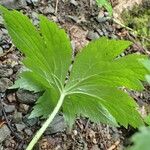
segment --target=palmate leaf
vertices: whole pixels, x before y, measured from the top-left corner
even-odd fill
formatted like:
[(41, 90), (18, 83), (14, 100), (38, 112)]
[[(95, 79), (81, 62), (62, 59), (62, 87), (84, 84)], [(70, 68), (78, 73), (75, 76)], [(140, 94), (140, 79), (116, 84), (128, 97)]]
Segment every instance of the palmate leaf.
[(11, 11), (5, 10), (2, 6), (0, 9), (3, 13), (4, 20), (9, 33), (18, 49), (25, 53), (25, 58), (23, 62), (24, 64), (29, 70), (22, 73), (20, 78), (14, 86), (31, 90), (38, 91), (43, 91), (43, 94), (36, 103), (30, 117), (40, 116), (47, 117), (54, 109), (60, 96), (64, 95), (64, 102), (61, 109), (63, 111), (64, 117), (70, 127), (72, 126), (77, 116), (84, 116), (97, 123), (101, 122), (113, 125), (117, 125), (117, 123), (126, 127), (130, 124), (134, 127), (140, 126), (143, 122), (140, 115), (136, 110), (137, 106), (133, 99), (124, 91), (121, 89), (126, 88), (136, 90), (142, 90), (143, 88), (141, 83), (147, 71), (140, 62), (139, 59), (146, 59), (146, 56), (135, 54), (126, 56), (122, 58), (118, 57), (131, 43), (131, 42), (120, 40), (110, 40), (106, 38), (102, 38), (92, 42), (78, 53), (75, 59), (69, 78), (66, 83), (66, 76), (68, 76), (68, 71), (71, 64), (72, 54), (70, 43), (68, 37), (63, 30), (59, 28), (56, 24), (50, 21), (46, 18), (42, 16), (38, 17), (40, 18), (39, 30), (35, 28), (27, 17), (16, 11)]

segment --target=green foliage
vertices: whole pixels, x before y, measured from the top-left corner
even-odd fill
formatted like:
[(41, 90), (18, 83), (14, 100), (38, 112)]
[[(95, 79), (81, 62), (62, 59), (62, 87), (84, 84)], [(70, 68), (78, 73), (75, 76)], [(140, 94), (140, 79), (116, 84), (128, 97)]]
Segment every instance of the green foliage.
[(150, 114), (148, 115), (144, 118), (144, 122), (148, 125), (150, 126)]
[(98, 5), (98, 6), (102, 7), (103, 6), (108, 12), (110, 16), (112, 16), (112, 12), (113, 10), (111, 5), (109, 1), (107, 0), (96, 0), (96, 1)]
[(150, 60), (146, 59), (148, 60), (140, 60), (145, 67), (149, 72), (145, 77), (148, 83), (150, 84), (150, 74), (149, 76), (150, 72)]
[(104, 37), (92, 42), (81, 50), (75, 58), (71, 72), (68, 80), (66, 82), (66, 75), (68, 78), (68, 71), (70, 67), (72, 59), (72, 51), (69, 39), (64, 30), (60, 29), (55, 23), (50, 21), (43, 16), (38, 17), (40, 20), (39, 29), (33, 26), (29, 19), (24, 15), (16, 11), (9, 11), (0, 6), (0, 9), (3, 13), (5, 24), (14, 43), (19, 50), (24, 53), (26, 56), (22, 63), (29, 69), (22, 73), (20, 78), (13, 87), (17, 88), (17, 87), (37, 92), (38, 91), (43, 91), (44, 93), (37, 101), (33, 111), (30, 117), (40, 116), (47, 117), (52, 112), (61, 96), (65, 96), (61, 110), (63, 111), (64, 117), (70, 127), (74, 122), (76, 117), (81, 115), (89, 118), (93, 121), (97, 123), (101, 122), (113, 125), (117, 125), (117, 123), (126, 127), (130, 124), (134, 127), (137, 127), (143, 124), (142, 118), (136, 110), (137, 106), (133, 99), (124, 91), (121, 89), (126, 88), (136, 90), (142, 90), (143, 88), (141, 81), (144, 80), (144, 77), (147, 71), (139, 61), (139, 59), (146, 59), (146, 56), (136, 54), (128, 55), (122, 58), (118, 56), (127, 48), (131, 45), (132, 42), (120, 40), (110, 40)]
[(132, 145), (128, 150), (149, 150), (150, 148), (150, 128), (148, 127), (142, 127), (141, 129), (140, 127), (140, 132), (137, 133), (133, 135), (132, 139), (131, 139), (134, 144), (133, 143), (133, 147)]

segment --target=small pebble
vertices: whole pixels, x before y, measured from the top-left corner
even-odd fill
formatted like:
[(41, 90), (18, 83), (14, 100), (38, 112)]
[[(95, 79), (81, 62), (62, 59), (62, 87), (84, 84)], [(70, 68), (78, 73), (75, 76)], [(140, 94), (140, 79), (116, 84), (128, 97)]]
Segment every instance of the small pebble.
[(23, 104), (19, 104), (19, 111), (23, 113), (24, 114), (26, 114), (27, 113), (29, 109), (29, 105)]
[(0, 55), (4, 54), (3, 53), (3, 50), (1, 46), (0, 48)]
[(4, 106), (4, 108), (6, 113), (10, 113), (14, 112), (16, 108), (15, 107), (14, 105), (8, 105)]
[(33, 132), (29, 129), (25, 129), (24, 132), (29, 136), (33, 135)]
[(91, 31), (89, 31), (87, 35), (87, 39), (92, 40), (98, 39), (99, 37), (98, 33)]
[(15, 124), (15, 125), (17, 129), (17, 131), (21, 132), (24, 128), (25, 130), (25, 126), (26, 127), (24, 123), (19, 123), (21, 124)]
[(0, 66), (0, 77), (9, 77), (13, 74), (13, 70), (10, 68), (5, 67), (7, 66)]
[(1, 78), (0, 81), (0, 92), (5, 92), (9, 87), (13, 85), (12, 81), (7, 78)]
[(43, 13), (46, 14), (54, 14), (55, 10), (50, 4), (44, 8)]
[(21, 112), (14, 111), (16, 112), (13, 114), (13, 119), (15, 123), (20, 123), (22, 121), (22, 117), (23, 117)]
[(7, 100), (11, 103), (16, 101), (15, 93), (11, 93), (7, 95)]
[(77, 130), (73, 130), (73, 134), (76, 136), (78, 134)]
[(74, 5), (74, 6), (78, 6), (78, 2), (75, 0), (70, 0), (70, 3)]

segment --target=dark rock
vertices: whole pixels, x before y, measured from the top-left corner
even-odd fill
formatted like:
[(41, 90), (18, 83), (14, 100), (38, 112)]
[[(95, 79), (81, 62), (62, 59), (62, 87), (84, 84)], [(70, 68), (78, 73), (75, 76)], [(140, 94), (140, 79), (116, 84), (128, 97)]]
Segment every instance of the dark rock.
[(0, 129), (0, 143), (2, 143), (6, 138), (10, 136), (11, 133), (9, 129), (6, 125), (3, 125)]
[(5, 92), (9, 87), (13, 85), (12, 81), (7, 78), (1, 78), (0, 81), (0, 92)]
[(5, 105), (4, 108), (6, 113), (10, 113), (14, 112), (16, 108), (15, 107), (14, 105)]
[(47, 134), (54, 134), (59, 132), (63, 132), (66, 128), (67, 126), (64, 120), (63, 116), (57, 115), (47, 129), (45, 133), (45, 134), (49, 135)]
[(16, 94), (19, 102), (25, 104), (31, 104), (35, 103), (35, 101), (39, 98), (40, 94), (36, 93), (33, 93), (29, 91), (25, 90), (23, 90), (19, 89)]
[(33, 118), (29, 119), (28, 116), (29, 118), (29, 114), (27, 114), (27, 115), (23, 117), (23, 122), (28, 126), (33, 126), (37, 124), (38, 122), (38, 118)]
[(97, 33), (93, 31), (89, 31), (87, 35), (87, 38), (90, 40), (94, 40), (99, 38), (99, 37), (98, 33)]
[(0, 64), (0, 75), (1, 79), (3, 77), (9, 77), (13, 74), (13, 70), (6, 67), (7, 66), (1, 66)]

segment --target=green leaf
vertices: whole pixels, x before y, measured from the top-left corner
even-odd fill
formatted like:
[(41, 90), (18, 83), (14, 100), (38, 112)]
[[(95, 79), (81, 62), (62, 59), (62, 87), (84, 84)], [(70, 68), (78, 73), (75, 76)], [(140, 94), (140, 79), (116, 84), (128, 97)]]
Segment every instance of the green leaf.
[(54, 108), (57, 103), (56, 99), (57, 101), (59, 97), (59, 94), (58, 94), (56, 89), (47, 89), (41, 97), (37, 100), (36, 105), (35, 105), (31, 114), (29, 117), (29, 118), (33, 118), (42, 116), (43, 118), (47, 118), (49, 114), (53, 111)]
[(111, 5), (109, 1), (107, 0), (96, 0), (96, 1), (99, 7), (100, 6), (101, 7), (102, 6), (107, 10), (110, 16), (112, 16), (112, 14), (113, 10)]
[(145, 76), (146, 79), (149, 84), (150, 84), (150, 74), (149, 76), (150, 72), (150, 60), (149, 59), (145, 60), (146, 59), (140, 59), (139, 61), (143, 64), (148, 71), (149, 73), (146, 75)]
[(69, 125), (71, 127), (73, 125), (74, 121), (75, 120), (77, 116), (82, 116), (87, 117), (92, 121), (96, 123), (105, 123), (110, 125), (114, 125), (117, 126), (117, 124), (116, 120), (108, 111), (100, 102), (99, 104), (99, 100), (95, 98), (96, 99), (88, 97), (90, 96), (84, 95), (84, 96), (80, 94), (75, 94), (75, 95), (67, 97), (64, 103), (63, 108), (64, 117), (66, 121)]
[(148, 127), (141, 127), (140, 130), (140, 132), (134, 134), (132, 138), (133, 139), (131, 139), (134, 144), (134, 145), (129, 148), (129, 150), (149, 150), (150, 148), (150, 128)]
[(148, 115), (144, 118), (144, 122), (150, 126), (150, 114)]
[[(40, 19), (40, 25), (42, 37), (35, 27), (34, 27), (29, 19), (24, 15), (19, 12), (15, 11), (9, 11), (6, 13), (4, 12), (3, 16), (8, 30), (10, 35), (12, 38), (14, 43), (18, 49), (22, 51), (26, 55), (26, 59), (23, 62), (26, 67), (31, 70), (35, 73), (44, 78), (48, 81), (51, 86), (57, 86), (59, 90), (62, 89), (66, 75), (68, 71), (69, 66), (71, 62), (72, 55), (71, 46), (69, 40), (67, 36), (63, 30), (58, 28), (55, 23), (49, 22), (46, 18), (41, 16)], [(60, 61), (55, 61), (58, 59)]]
[[(73, 64), (71, 64), (72, 56), (71, 45), (65, 32), (54, 23), (42, 16), (39, 17), (40, 19), (39, 29), (33, 26), (29, 19), (22, 14), (16, 11), (11, 11), (5, 10), (1, 7), (6, 26), (9, 33), (18, 49), (25, 53), (26, 58), (22, 61), (28, 70), (22, 73), (20, 78), (14, 87), (37, 91), (43, 91), (44, 93), (37, 102), (30, 117), (40, 116), (47, 117), (54, 109), (60, 97), (64, 100), (61, 111), (62, 109), (65, 119), (71, 127), (77, 117), (82, 116), (87, 117), (94, 122), (98, 123), (101, 122), (113, 125), (122, 125), (126, 127), (130, 124), (134, 127), (137, 127), (143, 124), (143, 121), (137, 110), (137, 106), (133, 99), (122, 89), (142, 90), (143, 88), (141, 81), (145, 79), (145, 75), (147, 74), (147, 70), (139, 60), (140, 59), (147, 59), (146, 56), (134, 54), (123, 57), (118, 57), (122, 52), (131, 45), (132, 42), (120, 40), (110, 40), (106, 38), (102, 38), (92, 42), (81, 50), (76, 56)], [(71, 65), (73, 67), (69, 75), (68, 72)], [(66, 81), (66, 76), (69, 79)]]

